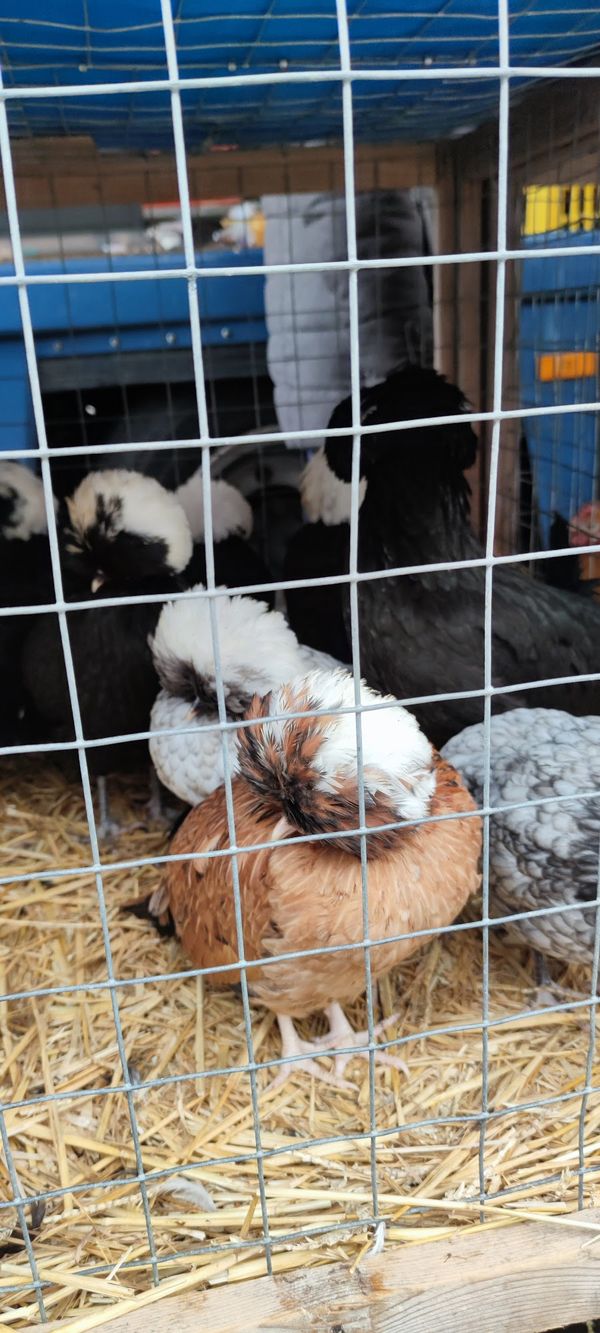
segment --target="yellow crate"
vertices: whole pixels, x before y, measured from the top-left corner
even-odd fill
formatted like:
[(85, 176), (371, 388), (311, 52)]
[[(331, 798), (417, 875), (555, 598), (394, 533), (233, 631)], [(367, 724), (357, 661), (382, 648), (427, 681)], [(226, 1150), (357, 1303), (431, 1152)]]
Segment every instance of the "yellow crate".
[(522, 230), (524, 235), (537, 235), (564, 228), (573, 232), (592, 230), (600, 215), (600, 192), (598, 186), (592, 182), (582, 184), (538, 186), (532, 185), (525, 188), (525, 216)]

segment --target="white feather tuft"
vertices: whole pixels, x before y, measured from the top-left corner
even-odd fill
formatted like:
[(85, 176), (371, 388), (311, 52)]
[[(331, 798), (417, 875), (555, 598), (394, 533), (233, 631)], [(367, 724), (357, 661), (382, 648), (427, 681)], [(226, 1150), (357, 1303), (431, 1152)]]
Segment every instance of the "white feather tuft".
[[(349, 523), (351, 511), (351, 484), (338, 479), (328, 464), (324, 448), (322, 446), (306, 464), (300, 482), (300, 488), (303, 510), (309, 522), (322, 522), (329, 527), (344, 523)], [(359, 508), (363, 502), (367, 487), (367, 479), (362, 477), (359, 484)]]
[[(47, 519), (42, 481), (30, 468), (13, 461), (0, 462), (0, 495), (9, 498), (16, 492), (13, 508), (6, 526), (2, 530), (1, 535), (4, 540), (26, 540), (35, 535), (47, 533)], [(54, 498), (54, 507), (57, 508), (57, 502)]]
[(201, 1183), (178, 1173), (159, 1182), (154, 1196), (169, 1195), (188, 1203), (193, 1204), (200, 1212), (216, 1212), (217, 1208), (211, 1196)]
[[(295, 635), (280, 612), (269, 610), (268, 606), (249, 597), (224, 595), (215, 599), (222, 675), (226, 689), (243, 688), (244, 692), (264, 694), (275, 685), (292, 678), (306, 667)], [(208, 597), (167, 603), (162, 609), (151, 645), (155, 662), (170, 658), (191, 664), (198, 675), (209, 680), (216, 677)], [(204, 592), (203, 584), (198, 584), (193, 591)]]
[[(176, 795), (191, 805), (199, 804), (224, 781), (223, 748), (219, 731), (206, 731), (206, 723), (218, 721), (216, 709), (205, 708), (201, 714), (191, 715), (190, 702), (177, 696), (178, 664), (190, 665), (201, 679), (210, 685), (216, 677), (208, 599), (204, 597), (167, 603), (162, 609), (154, 636), (150, 642), (155, 664), (164, 687), (158, 695), (151, 714), (150, 754), (160, 779)], [(301, 645), (281, 614), (249, 597), (225, 595), (215, 599), (225, 701), (236, 695), (264, 695), (284, 682), (303, 676), (317, 665), (337, 668), (334, 660)], [(227, 760), (230, 774), (237, 768), (237, 734), (231, 729), (226, 734)], [(173, 727), (187, 728), (178, 735), (160, 734), (161, 730)], [(203, 585), (197, 584), (195, 592), (204, 592)]]
[[(253, 529), (253, 515), (251, 506), (239, 490), (224, 480), (211, 480), (211, 503), (214, 541), (219, 542), (232, 535), (249, 538)], [(195, 542), (204, 541), (204, 522), (202, 472), (201, 467), (184, 483), (178, 488), (175, 494), (185, 511)]]
[(71, 526), (82, 537), (96, 523), (98, 499), (103, 498), (106, 507), (116, 500), (120, 502), (121, 508), (115, 521), (114, 532), (125, 531), (141, 538), (165, 541), (167, 549), (166, 561), (173, 571), (182, 573), (191, 559), (193, 547), (192, 536), (185, 512), (173, 493), (169, 492), (154, 478), (133, 470), (111, 469), (102, 471), (90, 472), (77, 487), (73, 495), (67, 502)]
[[(427, 816), (435, 787), (432, 747), (412, 714), (398, 703), (393, 707), (371, 708), (361, 714), (361, 725), (365, 795), (367, 799), (378, 791), (390, 797), (399, 818), (418, 819)], [(326, 792), (335, 792), (340, 782), (357, 774), (357, 744), (355, 712), (348, 712), (317, 720), (325, 735), (313, 763), (321, 775), (316, 787)], [(344, 670), (333, 671), (313, 671), (301, 680), (294, 681), (293, 704), (290, 710), (290, 692), (281, 689), (274, 693), (270, 710), (274, 714), (290, 711), (307, 711), (301, 700), (309, 696), (311, 708), (335, 714), (339, 709), (355, 709), (354, 679)], [(265, 737), (281, 747), (292, 723), (282, 720), (265, 723)], [(381, 696), (362, 682), (359, 702), (364, 705), (394, 704), (393, 696)]]

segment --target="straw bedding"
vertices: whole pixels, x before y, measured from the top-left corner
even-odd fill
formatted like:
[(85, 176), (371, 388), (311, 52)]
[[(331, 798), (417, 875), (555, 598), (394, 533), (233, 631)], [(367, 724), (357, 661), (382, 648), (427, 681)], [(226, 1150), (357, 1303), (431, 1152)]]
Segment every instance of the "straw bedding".
[[(97, 1091), (121, 1082), (110, 992), (84, 990), (0, 1004), (0, 1093), (4, 1102), (23, 1101), (47, 1092), (96, 1093), (7, 1111), (5, 1120), (23, 1194), (55, 1189), (66, 1192), (48, 1202), (33, 1239), (49, 1316), (80, 1333), (155, 1297), (139, 1188), (128, 1180), (135, 1168), (127, 1098)], [(490, 1207), (482, 1225), (478, 1205), (478, 1125), (458, 1122), (400, 1130), (376, 1141), (380, 1208), (388, 1220), (386, 1244), (418, 1243), (458, 1227), (499, 1226), (511, 1221), (510, 1212), (560, 1217), (576, 1208), (580, 1098), (526, 1109), (531, 1102), (583, 1089), (589, 1036), (588, 1011), (546, 1013), (489, 1029), (489, 1107), (508, 1112), (489, 1123), (486, 1138), (486, 1189), (513, 1191)], [(265, 1270), (256, 1162), (232, 1160), (255, 1150), (248, 1074), (189, 1079), (134, 1093), (144, 1168), (149, 1173), (200, 1163), (187, 1177), (203, 1186), (214, 1203), (172, 1191), (162, 1180), (149, 1181), (148, 1193), (165, 1292), (263, 1274)], [(348, 1070), (360, 1093), (341, 1092), (298, 1073), (272, 1091), (273, 1071), (258, 1074), (265, 1181), (275, 1271), (334, 1260), (355, 1264), (370, 1247), (371, 1176), (369, 1139), (355, 1136), (369, 1130), (368, 1065), (357, 1058)], [(82, 794), (50, 764), (22, 760), (3, 764), (0, 780), (2, 874), (37, 871), (39, 879), (3, 889), (0, 901), (0, 988), (4, 991), (106, 980), (106, 964), (94, 877), (44, 880), (45, 870), (90, 862)], [(475, 1113), (481, 1108), (481, 933), (471, 929), (432, 943), (380, 989), (383, 1014), (399, 1009), (398, 1036), (417, 1035), (401, 1049), (411, 1074), (377, 1070), (377, 1129)], [(244, 1063), (246, 1055), (241, 999), (233, 992), (210, 992), (193, 976), (121, 989), (117, 996), (131, 1078), (145, 1080)], [(175, 941), (160, 939), (148, 924), (119, 912), (120, 905), (157, 885), (160, 869), (107, 871), (104, 880), (115, 976), (124, 979), (186, 967)], [(37, 1322), (37, 1309), (15, 1211), (0, 1211), (0, 1328), (20, 1329)], [(531, 958), (495, 930), (491, 937), (491, 1017), (515, 1014), (531, 1005)], [(165, 830), (146, 822), (103, 849), (106, 861), (165, 852)], [(591, 1093), (585, 1114), (586, 1204), (600, 1202), (594, 1169), (600, 1167), (600, 1100)], [(146, 821), (144, 781), (112, 783), (116, 812), (124, 822)], [(257, 1007), (252, 1014), (256, 1057), (262, 1061), (279, 1054), (274, 1019)], [(419, 1037), (420, 1031), (448, 1024), (473, 1024), (473, 1030)], [(560, 979), (582, 989), (590, 979), (573, 969)], [(0, 1191), (11, 1198), (7, 1169), (0, 1160)], [(364, 1007), (358, 1004), (351, 1018), (364, 1027)], [(289, 1234), (317, 1228), (321, 1233), (289, 1239)], [(335, 1145), (305, 1142), (340, 1135)], [(303, 1031), (317, 1032), (317, 1017)]]

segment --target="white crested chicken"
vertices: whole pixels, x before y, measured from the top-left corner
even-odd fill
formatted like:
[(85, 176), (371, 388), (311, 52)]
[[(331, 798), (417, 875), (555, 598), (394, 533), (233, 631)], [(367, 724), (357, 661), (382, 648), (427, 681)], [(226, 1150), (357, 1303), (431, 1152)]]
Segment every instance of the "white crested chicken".
[[(272, 575), (258, 550), (252, 544), (254, 517), (251, 506), (239, 489), (222, 479), (212, 479), (211, 484), (211, 501), (215, 579), (217, 584), (233, 588), (269, 584)], [(194, 542), (192, 559), (186, 574), (190, 583), (206, 582), (207, 573), (206, 568), (202, 472), (201, 467), (174, 492), (186, 514)], [(274, 607), (275, 598), (272, 591), (253, 594)]]
[[(211, 629), (209, 602), (205, 596), (196, 599), (170, 602), (163, 607), (150, 645), (156, 671), (162, 687), (152, 708), (149, 749), (159, 780), (174, 794), (191, 807), (199, 804), (224, 781), (223, 743), (219, 727), (215, 661)], [(336, 667), (339, 663), (314, 649), (301, 645), (282, 614), (250, 596), (220, 595), (215, 602), (227, 721), (242, 719), (255, 693), (261, 695), (319, 666)], [(236, 764), (236, 730), (224, 733), (230, 772)], [(187, 730), (171, 735), (167, 729), (184, 726)], [(195, 591), (204, 591), (200, 583)]]
[[(69, 613), (69, 633), (84, 735), (88, 740), (106, 738), (107, 744), (90, 748), (86, 757), (91, 774), (98, 780), (100, 812), (99, 835), (103, 837), (115, 829), (108, 810), (107, 776), (113, 773), (135, 771), (148, 758), (145, 741), (111, 743), (115, 737), (147, 730), (157, 682), (147, 639), (158, 619), (160, 602), (129, 604), (126, 598), (143, 594), (168, 596), (186, 586), (182, 576), (192, 557), (192, 536), (182, 506), (156, 479), (124, 468), (89, 473), (68, 500), (59, 527), (64, 592), (67, 601), (90, 601), (89, 607)], [(36, 617), (23, 646), (23, 674), (28, 703), (39, 720), (39, 739), (52, 742), (73, 740), (75, 733), (58, 620), (54, 612)], [(95, 596), (123, 599), (122, 604), (94, 607)], [(71, 752), (66, 752), (65, 763), (73, 763)]]
[[(342, 1009), (364, 991), (363, 928), (354, 683), (343, 671), (316, 671), (251, 703), (247, 716), (255, 724), (239, 732), (238, 774), (233, 785), (237, 845), (264, 844), (261, 850), (238, 854), (246, 959), (269, 960), (292, 953), (341, 945), (340, 951), (271, 962), (247, 970), (251, 996), (276, 1014), (282, 1037), (283, 1078), (298, 1064), (326, 1082), (348, 1087), (341, 1076), (351, 1055), (365, 1055), (366, 1033), (354, 1033)], [(361, 690), (364, 787), (368, 877), (370, 957), (374, 981), (420, 949), (424, 937), (396, 939), (416, 931), (437, 932), (453, 921), (479, 883), (481, 832), (474, 802), (454, 769), (435, 752), (410, 713), (363, 685)], [(169, 863), (160, 889), (133, 909), (162, 923), (169, 912), (185, 953), (195, 967), (227, 966), (226, 972), (209, 974), (209, 984), (229, 986), (239, 978), (231, 862), (229, 856), (205, 857), (229, 847), (224, 791), (222, 787), (189, 814), (174, 835), (170, 851), (190, 858)], [(293, 1020), (324, 1009), (331, 1029), (325, 1038), (312, 1042), (301, 1041)], [(333, 1075), (314, 1057), (337, 1046), (352, 1049), (336, 1056)], [(457, 812), (470, 816), (415, 825), (411, 821)], [(376, 1050), (376, 1060), (404, 1068), (403, 1062)], [(281, 717), (324, 709), (322, 716)], [(312, 841), (294, 841), (309, 833)]]

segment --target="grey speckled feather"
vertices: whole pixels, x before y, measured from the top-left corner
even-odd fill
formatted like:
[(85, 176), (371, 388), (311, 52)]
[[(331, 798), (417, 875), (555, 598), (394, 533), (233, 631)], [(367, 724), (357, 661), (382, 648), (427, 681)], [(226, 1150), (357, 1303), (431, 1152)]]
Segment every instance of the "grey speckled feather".
[[(600, 797), (581, 799), (577, 794), (600, 788), (600, 717), (576, 717), (562, 711), (539, 708), (514, 710), (491, 718), (491, 804), (500, 805), (561, 795), (571, 799), (543, 806), (520, 808), (498, 813), (490, 818), (490, 885), (492, 914), (500, 915), (573, 903), (587, 903), (596, 899), (600, 846)], [(580, 910), (517, 922), (510, 929), (541, 953), (566, 961), (590, 962), (594, 941), (595, 909)], [(483, 788), (483, 724), (468, 727), (446, 744), (441, 752), (458, 770), (480, 804)]]

